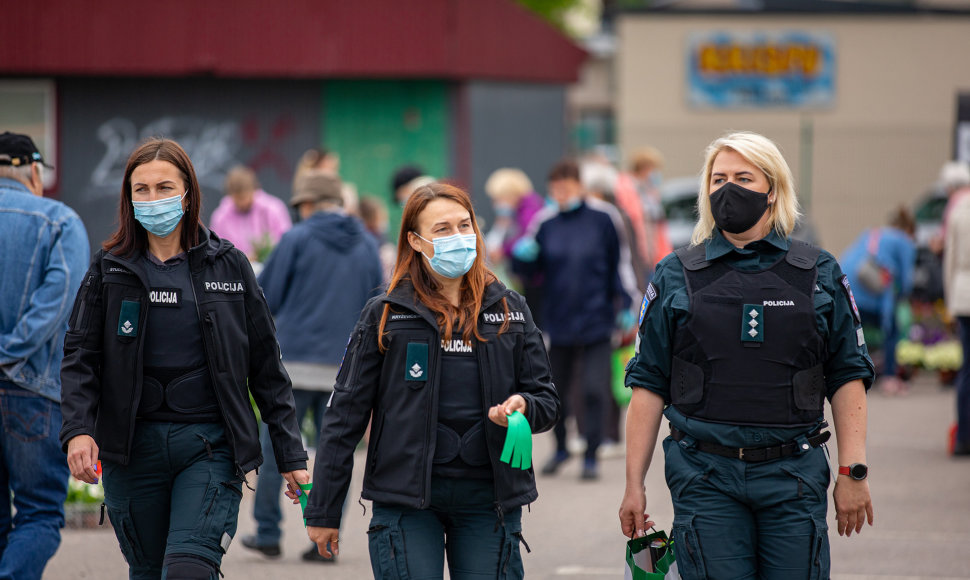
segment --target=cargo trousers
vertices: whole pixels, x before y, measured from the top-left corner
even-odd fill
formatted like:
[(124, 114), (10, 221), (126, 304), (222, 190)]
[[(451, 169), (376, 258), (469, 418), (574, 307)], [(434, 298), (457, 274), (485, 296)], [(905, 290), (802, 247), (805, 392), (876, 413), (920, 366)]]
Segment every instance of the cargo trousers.
[(214, 423), (174, 423), (139, 421), (136, 425), (129, 465), (102, 461), (106, 508), (124, 557), (129, 565), (129, 578), (140, 580), (165, 578), (172, 565), (184, 566), (189, 561), (194, 568), (207, 567), (211, 570), (210, 578), (217, 578), (223, 556), (236, 531), (242, 482), (235, 474), (233, 457), (223, 425)]
[(800, 444), (798, 452), (788, 457), (760, 462), (747, 462), (697, 450), (693, 437), (688, 436), (678, 442), (669, 437), (664, 440), (665, 472), (674, 508), (672, 532), (678, 568), (684, 580), (715, 579), (813, 580), (829, 578), (830, 559), (826, 517), (829, 470), (824, 449)]

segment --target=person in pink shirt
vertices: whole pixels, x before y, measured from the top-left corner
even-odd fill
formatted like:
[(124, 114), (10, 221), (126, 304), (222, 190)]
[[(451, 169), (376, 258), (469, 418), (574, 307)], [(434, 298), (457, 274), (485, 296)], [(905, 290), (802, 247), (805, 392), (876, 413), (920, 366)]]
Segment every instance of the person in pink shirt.
[(268, 251), (263, 252), (260, 250), (272, 248), (292, 225), (288, 208), (284, 202), (260, 189), (255, 173), (245, 166), (236, 166), (227, 173), (225, 184), (225, 195), (211, 217), (210, 228), (221, 237), (230, 241), (253, 261), (258, 261), (262, 254), (268, 255)]

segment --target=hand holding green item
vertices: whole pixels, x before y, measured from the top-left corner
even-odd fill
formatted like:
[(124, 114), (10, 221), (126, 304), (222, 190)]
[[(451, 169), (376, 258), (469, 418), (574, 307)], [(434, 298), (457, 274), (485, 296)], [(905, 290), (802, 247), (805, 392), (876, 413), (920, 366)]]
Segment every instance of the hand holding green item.
[[(305, 512), (306, 507), (309, 493), (312, 488), (312, 483), (308, 483), (304, 484), (300, 484), (300, 488), (302, 491), (298, 498), (301, 506), (301, 514)], [(307, 524), (305, 517), (304, 520), (305, 528)]]
[(518, 468), (526, 470), (532, 466), (532, 433), (531, 428), (525, 416), (518, 410), (507, 416), (508, 422), (507, 435), (499, 461), (507, 463), (513, 468)]

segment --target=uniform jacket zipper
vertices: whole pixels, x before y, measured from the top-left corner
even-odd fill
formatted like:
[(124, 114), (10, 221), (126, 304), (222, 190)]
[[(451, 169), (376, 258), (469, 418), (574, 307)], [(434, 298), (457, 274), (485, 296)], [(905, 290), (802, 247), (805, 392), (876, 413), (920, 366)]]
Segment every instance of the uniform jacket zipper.
[(124, 463), (129, 462), (131, 447), (133, 443), (137, 417), (137, 408), (135, 404), (136, 393), (140, 395), (143, 385), (143, 356), (144, 338), (147, 330), (148, 302), (148, 286), (145, 280), (134, 265), (122, 261), (110, 253), (105, 253), (104, 260), (116, 262), (132, 272), (140, 282), (142, 291), (139, 313), (139, 324), (141, 329), (137, 337), (136, 363), (133, 380), (134, 388), (131, 393), (129, 401), (130, 414), (129, 421), (128, 437), (124, 457)]

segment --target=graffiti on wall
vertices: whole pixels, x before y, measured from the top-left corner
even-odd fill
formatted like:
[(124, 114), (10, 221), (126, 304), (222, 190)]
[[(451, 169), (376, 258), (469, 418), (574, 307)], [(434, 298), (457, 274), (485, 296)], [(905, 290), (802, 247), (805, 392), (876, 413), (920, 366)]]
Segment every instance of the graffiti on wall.
[(288, 180), (292, 169), (289, 162), (279, 153), (280, 145), (295, 133), (296, 125), (292, 118), (284, 115), (268, 122), (261, 122), (255, 118), (243, 120), (213, 120), (190, 116), (162, 116), (139, 127), (133, 120), (123, 117), (114, 117), (102, 123), (96, 131), (97, 140), (104, 146), (104, 153), (91, 171), (89, 192), (97, 197), (114, 196), (123, 180), (128, 157), (141, 141), (151, 136), (163, 136), (175, 140), (185, 149), (193, 163), (200, 186), (204, 189), (221, 190), (227, 171), (237, 164), (245, 164), (256, 171), (271, 170), (282, 180)]

